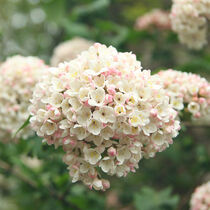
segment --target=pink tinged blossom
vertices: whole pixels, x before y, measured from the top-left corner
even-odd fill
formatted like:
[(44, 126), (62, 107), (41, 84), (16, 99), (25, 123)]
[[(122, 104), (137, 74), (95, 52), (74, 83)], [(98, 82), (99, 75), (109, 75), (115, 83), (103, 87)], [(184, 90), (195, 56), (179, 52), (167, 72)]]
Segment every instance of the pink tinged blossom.
[[(18, 129), (26, 120), (30, 114), (28, 108), (30, 105), (30, 100), (32, 97), (34, 89), (40, 77), (44, 74), (47, 67), (39, 58), (33, 57), (25, 57), (18, 55), (9, 58), (1, 64), (0, 69), (1, 73), (0, 78), (1, 82), (0, 84), (2, 93), (0, 97), (0, 102), (4, 103), (4, 107), (0, 115), (2, 126), (0, 126), (1, 131), (0, 138), (2, 141), (6, 140), (6, 142), (11, 141), (17, 142), (17, 140), (21, 137), (25, 139), (29, 136), (33, 134), (30, 127), (27, 127), (17, 134), (16, 139), (12, 138), (14, 134)], [(41, 134), (41, 131), (36, 130)]]
[(191, 197), (190, 204), (190, 210), (201, 210), (199, 209), (205, 210), (209, 210), (210, 204), (210, 181), (206, 182), (208, 183), (203, 184), (195, 189), (195, 190)]
[[(209, 107), (210, 107), (208, 103), (206, 103), (210, 98), (210, 94), (207, 94), (209, 85), (209, 83), (206, 79), (201, 77), (198, 75), (190, 73), (175, 71), (177, 70), (168, 69), (170, 70), (158, 72), (160, 76), (163, 81), (168, 81), (168, 85), (165, 85), (165, 90), (170, 99), (171, 105), (172, 103), (173, 108), (177, 110), (179, 114), (185, 111), (186, 110), (191, 114), (192, 118), (195, 122), (199, 120), (199, 121), (207, 124), (210, 118)], [(176, 88), (175, 89), (172, 87), (176, 86)], [(173, 118), (173, 115), (170, 117)], [(201, 92), (203, 93), (201, 96)], [(186, 104), (185, 108), (184, 104)]]
[(171, 29), (171, 22), (169, 17), (169, 13), (165, 11), (163, 11), (159, 9), (155, 9), (150, 12), (146, 13), (146, 14), (139, 17), (136, 21), (135, 28), (138, 30), (145, 30), (152, 29), (154, 26), (159, 29), (166, 30)]
[[(163, 94), (163, 86), (159, 81), (159, 76), (151, 76), (148, 70), (141, 71), (141, 64), (132, 53), (118, 53), (116, 49), (112, 46), (108, 47), (100, 44), (96, 44), (87, 51), (82, 52), (75, 60), (61, 64), (55, 68), (51, 68), (47, 71), (47, 75), (39, 82), (33, 96), (31, 108), (33, 117), (31, 121), (34, 129), (38, 135), (44, 137), (48, 143), (56, 145), (54, 147), (62, 146), (66, 154), (63, 159), (68, 166), (69, 173), (73, 182), (81, 181), (87, 186), (96, 190), (105, 190), (110, 187), (108, 180), (104, 180), (99, 174), (102, 171), (109, 176), (115, 175), (119, 177), (125, 176), (131, 172), (135, 172), (141, 159), (145, 157), (154, 157), (157, 152), (163, 151), (171, 138), (179, 133), (176, 124), (174, 111), (169, 103), (168, 97)], [(150, 137), (161, 132), (160, 136), (152, 141)], [(158, 106), (162, 107), (156, 113), (153, 109)], [(166, 128), (170, 126), (173, 127), (173, 133)], [(155, 115), (161, 115), (159, 120)]]
[(170, 16), (171, 18), (172, 30), (178, 34), (178, 39), (179, 37), (180, 42), (186, 45), (190, 48), (199, 50), (199, 49), (203, 48), (203, 46), (207, 44), (207, 37), (208, 25), (207, 23), (210, 17), (210, 4), (209, 0), (202, 0), (198, 1), (192, 0), (187, 0), (183, 1), (173, 0), (173, 3)]

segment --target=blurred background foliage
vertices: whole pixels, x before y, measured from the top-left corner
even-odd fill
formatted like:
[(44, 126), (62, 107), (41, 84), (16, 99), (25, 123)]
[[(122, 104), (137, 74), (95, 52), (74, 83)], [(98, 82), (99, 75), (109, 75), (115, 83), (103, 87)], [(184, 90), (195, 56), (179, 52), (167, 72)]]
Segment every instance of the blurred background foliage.
[[(139, 169), (135, 174), (131, 174), (126, 178), (112, 178), (111, 182), (112, 188), (106, 192), (97, 192), (91, 191), (79, 183), (71, 184), (66, 167), (62, 162), (62, 151), (42, 144), (38, 137), (34, 137), (26, 141), (20, 141), (18, 145), (10, 144), (4, 145), (0, 143), (0, 210), (29, 210), (93, 209), (153, 210), (188, 209), (190, 196), (196, 186), (210, 179), (210, 164), (209, 131), (208, 127), (194, 126), (184, 127), (181, 133), (174, 142), (173, 146), (149, 160), (142, 160), (139, 165)], [(160, 31), (154, 28), (148, 31), (135, 31), (134, 26), (137, 17), (155, 8), (170, 10), (171, 1), (166, 0), (63, 0), (0, 0), (0, 62), (4, 61), (6, 57), (16, 54), (39, 56), (48, 63), (54, 48), (59, 43), (77, 36), (83, 37), (91, 40), (114, 46), (121, 51), (133, 51), (146, 69), (151, 69), (155, 72), (160, 69), (172, 68), (197, 73), (208, 78), (210, 74), (210, 49), (207, 45), (202, 51), (192, 51), (183, 46), (178, 42), (176, 34), (170, 31)]]

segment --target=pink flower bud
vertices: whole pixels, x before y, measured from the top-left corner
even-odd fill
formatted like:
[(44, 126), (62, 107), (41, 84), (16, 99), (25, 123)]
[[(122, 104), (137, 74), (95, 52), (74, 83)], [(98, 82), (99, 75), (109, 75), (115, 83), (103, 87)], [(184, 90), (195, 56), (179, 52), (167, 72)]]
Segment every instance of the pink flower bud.
[(73, 147), (75, 147), (77, 143), (76, 140), (71, 139), (70, 141), (70, 145)]
[(89, 185), (88, 187), (91, 191), (92, 189), (92, 185)]
[(116, 152), (117, 153), (115, 148), (114, 147), (110, 147), (108, 150), (108, 155), (112, 157), (116, 156)]
[(150, 113), (152, 117), (157, 117), (157, 109), (151, 109)]
[(56, 108), (54, 112), (56, 117), (59, 117), (61, 114), (59, 110), (57, 109)]
[(112, 103), (113, 100), (113, 96), (108, 94), (107, 94), (105, 98), (105, 104)]
[(89, 172), (89, 176), (91, 179), (95, 179), (97, 177), (97, 173), (92, 174), (90, 173)]
[(89, 104), (87, 99), (83, 104), (87, 107), (89, 107)]
[(198, 97), (196, 95), (195, 98), (194, 96), (192, 100), (196, 102), (198, 101)]
[(201, 88), (199, 92), (200, 94), (201, 95), (205, 95), (206, 93), (206, 91), (203, 87), (202, 90)]
[(193, 116), (196, 118), (200, 118), (201, 115), (200, 112), (198, 112)]
[(47, 110), (51, 110), (52, 106), (53, 105), (48, 104), (46, 107)]
[(111, 85), (109, 85), (111, 86), (107, 88), (108, 93), (112, 95), (115, 95), (116, 91), (115, 90), (115, 86)]
[(173, 140), (171, 139), (169, 139), (168, 142), (169, 144), (173, 144)]
[(102, 179), (103, 190), (104, 189), (105, 190), (110, 188), (110, 182), (108, 180)]
[(19, 110), (19, 106), (17, 105), (16, 104), (13, 108), (14, 111), (18, 111)]
[(199, 103), (202, 104), (206, 101), (205, 98), (199, 98)]

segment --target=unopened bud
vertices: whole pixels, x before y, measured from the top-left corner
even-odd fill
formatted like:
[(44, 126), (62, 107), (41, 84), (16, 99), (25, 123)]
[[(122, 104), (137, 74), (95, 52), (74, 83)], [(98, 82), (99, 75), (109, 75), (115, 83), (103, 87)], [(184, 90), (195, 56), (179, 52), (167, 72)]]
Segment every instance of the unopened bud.
[(116, 156), (116, 149), (114, 147), (110, 147), (108, 150), (108, 152), (109, 156), (113, 157)]

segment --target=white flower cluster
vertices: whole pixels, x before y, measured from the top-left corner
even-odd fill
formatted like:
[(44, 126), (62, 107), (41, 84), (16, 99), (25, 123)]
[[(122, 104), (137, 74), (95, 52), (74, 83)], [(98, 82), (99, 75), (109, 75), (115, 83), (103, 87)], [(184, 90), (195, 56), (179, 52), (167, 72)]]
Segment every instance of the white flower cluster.
[(192, 195), (190, 203), (190, 210), (209, 210), (210, 208), (210, 181), (208, 181), (208, 182), (196, 188), (193, 194)]
[(120, 177), (125, 176), (130, 172), (135, 172), (141, 158), (155, 157), (156, 152), (161, 152), (173, 143), (172, 138), (178, 135), (179, 126), (179, 121), (175, 120), (177, 113), (169, 103), (169, 99), (165, 94), (160, 81), (159, 76), (151, 76), (148, 70), (141, 71), (141, 65), (134, 54), (128, 53), (118, 53), (114, 46), (107, 47), (98, 43), (92, 46), (88, 50), (81, 53), (78, 58), (67, 63), (62, 63), (56, 68), (49, 69), (49, 73), (37, 85), (33, 95), (32, 104), (30, 108), (32, 116), (31, 121), (32, 128), (36, 131), (39, 136), (43, 137), (49, 145), (54, 144), (56, 148), (61, 145), (66, 153), (63, 159), (68, 166), (69, 172), (73, 182), (80, 180), (86, 185), (97, 190), (104, 190), (110, 187), (109, 181), (102, 178), (100, 172)]
[[(0, 65), (0, 102), (1, 106), (0, 113), (0, 141), (7, 142), (13, 140), (13, 136), (23, 123), (29, 117), (28, 106), (30, 105), (30, 101), (29, 101), (32, 96), (33, 90), (36, 84), (42, 73), (42, 70), (46, 67), (43, 61), (38, 58), (30, 57), (15, 56), (8, 59)], [(16, 136), (25, 138), (29, 136), (31, 132), (31, 128), (26, 128)]]
[(144, 15), (137, 18), (135, 26), (137, 30), (144, 30), (148, 29), (152, 26), (154, 26), (159, 29), (170, 29), (171, 27), (171, 22), (169, 17), (169, 13), (165, 11), (159, 9), (155, 9), (149, 12)]
[(173, 0), (173, 4), (171, 14), (171, 18), (172, 28), (178, 35), (180, 42), (187, 45), (189, 48), (196, 49), (201, 49), (207, 42), (207, 26), (208, 28), (207, 22), (209, 18), (210, 20), (210, 0)]
[(204, 78), (202, 78), (198, 75), (190, 73), (177, 71), (175, 70), (170, 69), (166, 71), (160, 71), (159, 74), (164, 83), (164, 88), (166, 89), (166, 93), (170, 98), (170, 102), (173, 106), (173, 108), (179, 111), (184, 110), (182, 109), (186, 108), (186, 110), (192, 114), (194, 120), (201, 120), (204, 122), (208, 122), (209, 124), (210, 118), (210, 83)]
[(58, 66), (59, 63), (66, 61), (68, 62), (69, 61), (76, 58), (78, 54), (79, 54), (83, 51), (88, 50), (88, 49), (92, 44), (93, 46), (93, 42), (90, 41), (83, 38), (77, 37), (67, 41), (66, 41), (58, 45), (54, 50), (53, 55), (51, 59), (51, 65), (54, 66)]

